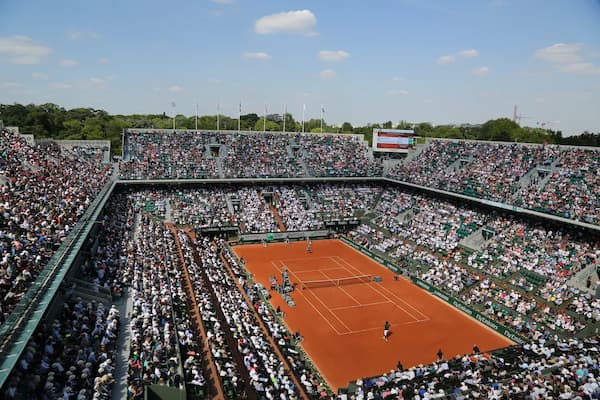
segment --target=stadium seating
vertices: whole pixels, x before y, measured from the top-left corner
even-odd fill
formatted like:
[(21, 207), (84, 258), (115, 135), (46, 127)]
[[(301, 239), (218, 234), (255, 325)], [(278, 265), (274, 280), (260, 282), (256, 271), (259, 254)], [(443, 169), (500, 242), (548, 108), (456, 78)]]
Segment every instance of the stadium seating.
[[(332, 398), (318, 372), (296, 350), (288, 333), (223, 239), (172, 233), (162, 222), (201, 228), (235, 227), (243, 234), (325, 229), (331, 221), (351, 220), (357, 224), (346, 237), (526, 338), (529, 342), (492, 354), (466, 355), (423, 367), (413, 367), (353, 383), (349, 389), (354, 398), (464, 398), (472, 392), (488, 398), (599, 398), (597, 339), (574, 339), (575, 335), (589, 336), (600, 320), (600, 303), (590, 291), (571, 284), (574, 275), (595, 270), (600, 258), (597, 238), (565, 226), (525, 220), (507, 214), (374, 183), (277, 184), (273, 185), (204, 186), (200, 188), (137, 188), (114, 194), (101, 221), (101, 233), (92, 254), (86, 254), (77, 275), (92, 286), (110, 292), (115, 302), (125, 292), (134, 303), (127, 328), (131, 335), (128, 370), (129, 398), (141, 398), (147, 385), (156, 384), (185, 389), (202, 399), (210, 389), (210, 367), (199, 355), (209, 351), (226, 396), (234, 398), (248, 388), (263, 396), (295, 398), (305, 391), (311, 398)], [(0, 323), (6, 318), (108, 180), (112, 169), (101, 164), (103, 149), (29, 145), (19, 136), (3, 131), (0, 140), (0, 297)], [(388, 170), (388, 177), (595, 224), (600, 223), (598, 150), (478, 142), (433, 140), (415, 157)], [(381, 177), (382, 165), (355, 136), (334, 135), (132, 131), (126, 135), (124, 157), (118, 168), (122, 179), (306, 177)], [(109, 398), (113, 385), (120, 317), (113, 304), (72, 297), (67, 284), (64, 305), (48, 323), (40, 325), (0, 394), (1, 398)], [(188, 312), (195, 300), (208, 338), (204, 340)], [(192, 292), (184, 290), (190, 278)], [(253, 308), (245, 308), (247, 295)], [(191, 278), (182, 273), (185, 264)]]
[(7, 131), (0, 131), (0, 175), (3, 183), (0, 187), (0, 253), (2, 258), (0, 265), (0, 323), (2, 323), (55, 252), (106, 182), (111, 171), (111, 167), (100, 164), (102, 152), (84, 151), (78, 148), (63, 149), (53, 144), (31, 146), (22, 138)]

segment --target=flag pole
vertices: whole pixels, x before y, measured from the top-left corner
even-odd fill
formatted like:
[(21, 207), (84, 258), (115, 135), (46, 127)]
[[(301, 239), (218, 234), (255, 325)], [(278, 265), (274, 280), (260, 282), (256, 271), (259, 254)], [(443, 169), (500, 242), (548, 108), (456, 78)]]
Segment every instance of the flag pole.
[(303, 103), (302, 118), (302, 133), (306, 132), (305, 131), (305, 127), (304, 125), (305, 117), (306, 105), (304, 104)]
[(241, 132), (241, 120), (242, 104), (240, 100), (239, 106), (238, 123), (238, 132)]
[(266, 122), (267, 106), (265, 102), (264, 107), (264, 115), (263, 128), (263, 132), (266, 132)]
[(171, 104), (174, 109), (173, 124), (173, 130), (177, 129), (176, 128), (176, 120), (175, 122), (176, 116), (176, 104), (177, 103), (173, 102)]
[(197, 132), (198, 128), (198, 105), (196, 102), (195, 112), (196, 110), (195, 117), (195, 129)]
[(217, 131), (221, 132), (220, 131), (220, 118), (219, 120), (220, 106), (218, 102), (217, 104)]
[(284, 104), (283, 121), (283, 133), (287, 132), (286, 131), (286, 117), (287, 109), (287, 105)]
[(322, 104), (321, 106), (321, 116), (320, 120), (321, 118), (320, 125), (320, 132), (323, 133), (323, 116), (324, 108)]

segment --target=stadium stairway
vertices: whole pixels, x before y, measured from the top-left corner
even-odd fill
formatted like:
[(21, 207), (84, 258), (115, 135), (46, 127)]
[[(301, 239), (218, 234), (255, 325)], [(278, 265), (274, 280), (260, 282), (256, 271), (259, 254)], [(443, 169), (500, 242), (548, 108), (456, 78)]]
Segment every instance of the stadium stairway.
[(230, 214), (231, 215), (235, 215), (236, 213), (234, 209), (234, 207), (229, 194), (228, 194), (224, 197), (226, 197), (226, 201), (228, 210)]
[[(538, 172), (538, 168), (541, 167), (537, 165), (526, 173), (519, 181), (519, 189), (515, 191), (511, 197), (510, 202), (519, 204), (517, 203), (522, 197), (522, 191), (527, 190), (531, 182), (534, 178), (534, 177)], [(536, 190), (540, 191), (548, 180), (555, 168), (550, 165), (551, 172), (545, 177), (539, 180), (535, 185)]]
[[(244, 366), (244, 361), (231, 329), (223, 329), (223, 334), (224, 341), (229, 351), (231, 358), (235, 364), (237, 364), (240, 377), (245, 387), (246, 399), (251, 400), (258, 400), (258, 395), (254, 387), (251, 383), (249, 372)], [(199, 277), (195, 277), (204, 280), (211, 303), (216, 306), (213, 310), (219, 323), (224, 327), (229, 327), (222, 308), (217, 306), (219, 303), (213, 284), (209, 279), (205, 268), (200, 268), (201, 272)], [(226, 396), (224, 391), (226, 388), (222, 386), (222, 382), (217, 371), (211, 352), (207, 350), (206, 354), (210, 361), (211, 375), (211, 380), (215, 379), (217, 390), (221, 389), (221, 394), (211, 398), (218, 399), (231, 398), (231, 393)], [(194, 296), (192, 281), (186, 266), (183, 262), (185, 273), (186, 285), (190, 291), (190, 297), (194, 302), (193, 307), (196, 321), (202, 321), (197, 303)], [(195, 248), (191, 248), (196, 265), (203, 265), (202, 259)], [(198, 323), (198, 328), (202, 328), (204, 343), (208, 343), (205, 330), (202, 323)], [(180, 242), (175, 235), (181, 259), (183, 261), (183, 255)], [(189, 232), (186, 232), (191, 239)], [(173, 229), (171, 225), (170, 229)]]
[(404, 225), (405, 224), (409, 224), (415, 216), (419, 213), (417, 209), (411, 207), (396, 216), (396, 219), (399, 221)]
[(69, 278), (67, 283), (71, 285), (71, 292), (74, 297), (80, 297), (84, 300), (89, 301), (94, 301), (97, 303), (101, 302), (106, 307), (110, 307), (112, 303), (112, 298), (110, 290), (102, 287), (96, 287), (89, 282), (75, 278)]
[(484, 228), (482, 227), (477, 230), (469, 235), (460, 240), (458, 244), (460, 246), (473, 251), (480, 251), (486, 242), (485, 238), (484, 238), (482, 233)]
[(285, 225), (282, 220), (281, 216), (280, 216), (276, 207), (272, 205), (270, 205), (270, 210), (276, 221), (279, 227), (281, 233), (282, 232), (286, 232), (286, 228)]
[[(191, 321), (200, 335), (202, 343), (206, 344), (208, 341), (206, 333), (194, 292), (192, 283), (182, 250), (177, 231), (172, 223), (165, 223), (165, 225), (170, 231), (177, 246), (177, 249), (184, 276), (185, 286), (185, 290), (188, 296), (188, 310), (190, 313)], [(203, 369), (208, 369), (209, 376), (207, 380), (207, 385), (211, 394), (211, 399), (225, 399), (224, 390), (222, 386), (220, 377), (210, 351), (203, 351), (202, 357), (203, 363)], [(191, 239), (194, 240), (196, 239), (190, 235)]]
[(373, 202), (372, 201), (372, 206), (368, 207), (372, 210), (377, 210), (377, 208), (383, 196), (383, 190), (381, 190), (377, 195)]
[[(583, 291), (591, 294), (595, 294), (595, 290), (598, 280), (598, 276), (596, 273), (596, 264), (589, 264), (587, 267), (578, 272), (567, 281), (567, 285), (575, 287)], [(589, 289), (586, 286), (586, 282), (589, 276), (592, 283)]]
[(118, 349), (115, 362), (115, 371), (113, 375), (115, 378), (115, 383), (113, 387), (112, 394), (112, 399), (123, 399), (127, 398), (127, 376), (130, 351), (130, 319), (132, 308), (132, 299), (127, 288), (124, 289), (121, 299), (116, 303), (120, 315), (119, 324), (119, 330), (116, 349)]
[(223, 158), (219, 157), (215, 159), (216, 163), (218, 177), (220, 178), (224, 178), (223, 165)]
[(413, 151), (409, 151), (409, 152), (402, 162), (406, 165), (408, 163), (419, 156), (428, 146), (427, 142), (426, 144), (417, 144), (415, 150)]
[(170, 202), (167, 201), (165, 205), (165, 210), (164, 221), (167, 222), (172, 222), (172, 210)]
[(402, 164), (403, 162), (402, 160), (394, 159), (383, 159), (382, 162), (383, 170), (383, 174), (384, 176), (388, 175), (389, 171), (393, 170), (398, 164)]
[(561, 160), (561, 159), (562, 158), (558, 157), (551, 163), (550, 168), (550, 173), (545, 176), (544, 178), (540, 180), (537, 184), (539, 190), (543, 189), (546, 184), (550, 179), (550, 178), (554, 172), (555, 172), (558, 167), (557, 166)]
[(297, 158), (298, 163), (301, 167), (303, 172), (302, 176), (306, 176), (307, 177), (309, 176), (308, 169), (305, 162), (302, 158)]

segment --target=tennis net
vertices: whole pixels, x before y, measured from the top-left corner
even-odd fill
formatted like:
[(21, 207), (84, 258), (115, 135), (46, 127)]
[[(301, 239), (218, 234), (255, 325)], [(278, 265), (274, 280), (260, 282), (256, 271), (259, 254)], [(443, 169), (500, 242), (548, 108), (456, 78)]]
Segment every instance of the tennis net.
[(326, 287), (331, 287), (347, 285), (363, 283), (368, 283), (372, 282), (372, 275), (360, 275), (358, 276), (350, 277), (334, 279), (312, 280), (299, 282), (300, 289), (308, 289)]

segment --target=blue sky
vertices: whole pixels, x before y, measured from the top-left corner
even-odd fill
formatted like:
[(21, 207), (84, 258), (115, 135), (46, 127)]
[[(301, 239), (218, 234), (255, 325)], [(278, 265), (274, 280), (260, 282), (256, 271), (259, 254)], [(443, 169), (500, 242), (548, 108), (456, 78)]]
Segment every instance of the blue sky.
[(237, 117), (240, 101), (243, 113), (263, 113), (265, 102), (269, 113), (282, 113), (284, 106), (299, 120), (302, 115), (302, 105), (306, 103), (306, 118), (318, 118), (323, 104), (327, 121), (338, 125), (347, 120), (355, 125), (391, 120), (440, 123), (479, 123), (502, 116), (511, 117), (516, 103), (524, 125), (536, 126), (539, 122), (568, 134), (600, 130), (600, 1), (594, 0), (475, 0), (471, 1), (419, 0), (337, 0), (303, 1), (281, 0), (208, 0), (180, 1), (130, 0), (80, 1), (4, 0), (0, 2), (0, 103), (38, 103), (53, 102), (68, 108), (80, 106), (102, 108), (112, 113), (180, 113), (193, 116), (197, 102), (200, 114), (214, 114), (219, 103), (221, 113)]

